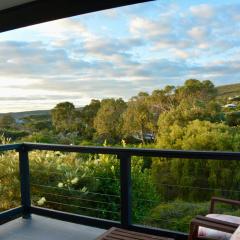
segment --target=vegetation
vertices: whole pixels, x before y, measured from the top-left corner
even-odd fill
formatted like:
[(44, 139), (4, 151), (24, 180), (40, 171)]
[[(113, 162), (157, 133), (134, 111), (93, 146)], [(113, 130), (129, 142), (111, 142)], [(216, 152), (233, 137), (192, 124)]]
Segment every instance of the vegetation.
[[(26, 141), (70, 144), (93, 145), (118, 145), (133, 147), (143, 147), (169, 149), (200, 150), (240, 151), (240, 101), (238, 97), (240, 91), (235, 91), (233, 96), (229, 86), (224, 93), (222, 88), (216, 88), (210, 80), (201, 81), (194, 79), (189, 79), (181, 86), (167, 86), (163, 89), (156, 89), (151, 93), (141, 92), (126, 102), (122, 99), (113, 99), (93, 100), (87, 105), (82, 108), (76, 108), (71, 102), (58, 103), (49, 115), (45, 112), (39, 115), (23, 115), (19, 117), (9, 114), (0, 116), (0, 130), (3, 135), (2, 142), (6, 144), (6, 137), (10, 137), (12, 141)], [(187, 231), (190, 219), (197, 214), (206, 214), (210, 197), (214, 195), (228, 197), (234, 199), (239, 199), (240, 164), (238, 161), (206, 160), (201, 159), (191, 160), (186, 159), (146, 158), (134, 157), (132, 160), (133, 204), (133, 222), (182, 231)], [(31, 153), (30, 157), (33, 203), (41, 206), (108, 219), (119, 220), (119, 188), (119, 162), (115, 155), (95, 155), (55, 152), (37, 151)], [(0, 211), (16, 206), (19, 202), (19, 183), (17, 154), (13, 152), (7, 152), (0, 155), (0, 170), (3, 174), (0, 178), (0, 193), (3, 197), (0, 203)], [(220, 206), (219, 211), (239, 215), (238, 210)], [(234, 103), (237, 107), (225, 107), (230, 103)]]
[(240, 93), (240, 85), (239, 83), (237, 84), (225, 85), (217, 87), (216, 88), (218, 92), (218, 96), (217, 99), (223, 101), (221, 102), (226, 102), (226, 100), (230, 97), (238, 96)]
[(96, 130), (97, 135), (103, 139), (105, 139), (113, 141), (117, 141), (121, 140), (121, 131), (123, 122), (122, 115), (125, 110), (127, 106), (125, 102), (121, 99), (103, 99), (101, 102), (100, 107), (98, 111), (94, 120), (94, 126)]

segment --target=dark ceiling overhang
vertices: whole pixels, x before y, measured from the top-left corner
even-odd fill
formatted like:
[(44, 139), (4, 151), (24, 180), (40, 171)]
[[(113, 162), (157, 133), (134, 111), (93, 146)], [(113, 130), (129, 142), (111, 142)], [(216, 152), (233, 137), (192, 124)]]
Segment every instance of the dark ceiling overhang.
[(38, 0), (18, 5), (14, 7), (8, 8), (0, 11), (0, 32), (2, 32), (28, 26), (45, 22), (78, 15), (98, 11), (113, 8), (144, 2), (152, 1), (154, 0), (86, 0), (88, 1), (82, 0)]

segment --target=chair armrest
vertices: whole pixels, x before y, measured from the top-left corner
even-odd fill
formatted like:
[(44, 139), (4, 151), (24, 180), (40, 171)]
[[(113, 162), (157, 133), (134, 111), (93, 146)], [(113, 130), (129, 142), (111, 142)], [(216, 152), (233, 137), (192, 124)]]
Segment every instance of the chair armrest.
[(213, 223), (215, 223), (223, 225), (230, 227), (234, 228), (232, 229), (237, 229), (239, 226), (239, 224), (229, 222), (213, 218), (199, 215), (198, 214), (195, 218), (199, 220), (206, 221)]
[(196, 218), (191, 221), (191, 225), (194, 226), (195, 230), (197, 227), (197, 230), (200, 226), (204, 227), (221, 231), (225, 232), (230, 233), (232, 234), (236, 229), (236, 227), (234, 227), (225, 223), (223, 220), (221, 224), (220, 222), (209, 221), (209, 219), (200, 219)]
[(210, 206), (209, 213), (213, 213), (215, 208), (215, 203), (218, 202), (219, 202), (232, 205), (239, 206), (240, 206), (240, 201), (236, 200), (227, 199), (218, 197), (212, 197), (211, 200)]

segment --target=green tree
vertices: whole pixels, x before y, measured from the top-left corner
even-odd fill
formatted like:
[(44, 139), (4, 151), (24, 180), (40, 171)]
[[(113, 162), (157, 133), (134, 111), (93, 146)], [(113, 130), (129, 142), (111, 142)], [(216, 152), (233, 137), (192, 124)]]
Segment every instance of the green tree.
[(177, 104), (175, 94), (175, 87), (173, 86), (167, 86), (162, 90), (154, 90), (148, 99), (148, 108), (152, 115), (152, 124), (154, 128), (154, 133), (156, 134), (158, 127), (158, 120), (160, 115), (169, 111), (177, 106)]
[(220, 122), (224, 120), (224, 116), (221, 111), (221, 107), (216, 102), (212, 101), (208, 102), (204, 102), (192, 99), (191, 103), (188, 100), (184, 99), (179, 103), (179, 105), (163, 113), (159, 116), (158, 123), (158, 134), (161, 134), (165, 132), (163, 131), (168, 131), (168, 128), (174, 124), (176, 124), (182, 127), (186, 126), (189, 122), (197, 119), (201, 120), (205, 120), (213, 122)]
[(152, 133), (154, 128), (153, 125), (153, 115), (150, 110), (148, 99), (149, 95), (140, 93), (138, 96), (134, 97), (128, 102), (128, 106), (127, 109), (123, 115), (123, 132), (125, 137), (132, 136), (134, 136), (141, 139), (142, 143), (145, 143), (145, 135), (148, 133)]
[(72, 103), (68, 102), (64, 102), (57, 104), (51, 112), (52, 122), (53, 125), (58, 132), (66, 132), (73, 131), (77, 129), (76, 115), (76, 111), (75, 107)]
[(121, 132), (123, 120), (122, 122), (122, 115), (126, 108), (126, 104), (121, 98), (117, 99), (109, 98), (111, 99), (104, 99), (101, 101), (101, 105), (94, 120), (94, 127), (96, 130), (97, 135), (103, 139), (106, 139), (110, 141), (117, 141), (121, 140), (122, 136)]
[(195, 120), (189, 122), (186, 126), (182, 127), (182, 126), (175, 123), (173, 125), (169, 126), (167, 131), (162, 133), (158, 135), (158, 147), (163, 148), (167, 148), (185, 150), (206, 150), (221, 151), (219, 150), (226, 151), (237, 151), (238, 147), (238, 142), (236, 136), (233, 132), (237, 130), (232, 128), (223, 123), (213, 123), (206, 121)]
[(215, 98), (217, 94), (217, 90), (214, 85), (210, 80), (206, 80), (202, 81), (195, 79), (190, 79), (186, 80), (183, 86), (177, 88), (175, 92), (176, 94), (176, 98), (177, 98), (179, 102), (183, 99), (187, 99), (190, 101), (193, 99), (197, 99), (203, 101), (209, 101)]
[(22, 119), (22, 126), (26, 131), (35, 132), (41, 131), (47, 129), (47, 130), (51, 130), (52, 129), (52, 125), (51, 116), (48, 114), (43, 114), (39, 115), (33, 115), (27, 116), (23, 118)]
[(14, 117), (10, 114), (4, 114), (0, 119), (0, 128), (7, 128), (5, 129), (15, 128), (16, 126), (16, 121)]
[(92, 99), (90, 103), (91, 104), (86, 105), (81, 111), (80, 115), (84, 126), (84, 134), (83, 132), (84, 137), (88, 139), (92, 139), (93, 135), (95, 132), (96, 131), (94, 127), (94, 120), (100, 107), (101, 103), (99, 100)]
[(230, 126), (239, 126), (240, 124), (240, 111), (232, 111), (234, 112), (229, 112), (225, 113), (226, 121), (226, 123)]

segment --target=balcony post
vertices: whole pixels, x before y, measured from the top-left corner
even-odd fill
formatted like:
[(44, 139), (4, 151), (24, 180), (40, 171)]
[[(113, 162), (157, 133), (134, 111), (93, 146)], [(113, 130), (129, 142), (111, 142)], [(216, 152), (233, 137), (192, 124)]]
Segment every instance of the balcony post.
[(30, 218), (30, 209), (31, 205), (30, 190), (30, 179), (29, 164), (28, 151), (24, 145), (23, 143), (22, 146), (20, 150), (19, 151), (19, 168), (20, 176), (21, 196), (21, 204), (23, 208), (23, 218)]
[(118, 155), (118, 159), (120, 159), (120, 188), (121, 194), (121, 224), (124, 228), (128, 228), (131, 224), (131, 176), (131, 156), (123, 154), (119, 154), (121, 155)]

